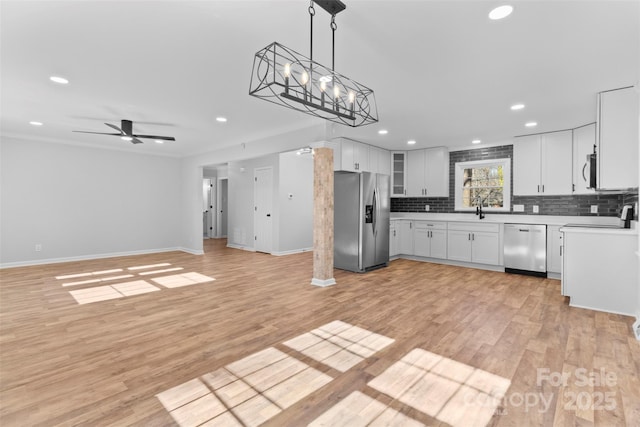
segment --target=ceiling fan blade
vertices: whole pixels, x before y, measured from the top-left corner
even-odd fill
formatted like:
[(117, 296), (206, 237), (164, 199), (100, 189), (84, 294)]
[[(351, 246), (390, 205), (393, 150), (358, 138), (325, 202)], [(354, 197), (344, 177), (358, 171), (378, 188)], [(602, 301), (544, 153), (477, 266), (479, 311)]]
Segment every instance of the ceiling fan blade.
[(146, 135), (132, 135), (133, 137), (140, 138), (156, 139), (161, 140), (171, 141), (175, 141), (175, 138), (173, 137), (164, 136)]
[(119, 135), (123, 135), (126, 133), (123, 130), (114, 125), (109, 123), (106, 123), (104, 124), (110, 127), (119, 132)]
[(119, 133), (106, 133), (100, 132), (82, 131), (77, 131), (75, 130), (71, 132), (83, 133), (96, 134), (107, 135), (120, 136), (123, 134)]
[(131, 141), (134, 144), (139, 144), (144, 142), (140, 140), (134, 137), (133, 137)]

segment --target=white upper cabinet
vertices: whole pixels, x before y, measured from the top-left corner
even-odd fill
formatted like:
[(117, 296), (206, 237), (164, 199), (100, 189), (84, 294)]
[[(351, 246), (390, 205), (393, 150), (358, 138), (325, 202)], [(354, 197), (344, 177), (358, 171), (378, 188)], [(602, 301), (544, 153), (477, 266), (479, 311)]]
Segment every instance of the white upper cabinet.
[(378, 173), (386, 175), (391, 175), (390, 172), (391, 163), (390, 162), (390, 155), (388, 151), (374, 146), (369, 146), (369, 171), (374, 173)]
[(593, 194), (595, 189), (589, 189), (590, 175), (590, 163), (586, 157), (594, 152), (594, 146), (596, 142), (596, 125), (593, 123), (573, 130), (573, 194)]
[(572, 195), (572, 184), (573, 178), (572, 165), (573, 161), (572, 152), (572, 130), (541, 134), (515, 138), (514, 145), (513, 181), (514, 195), (526, 196), (533, 195)]
[(390, 154), (387, 150), (344, 138), (337, 138), (328, 144), (334, 149), (334, 170), (339, 171), (362, 172), (368, 172), (379, 173), (387, 175), (391, 174)]
[(407, 161), (407, 152), (403, 151), (395, 151), (391, 153), (391, 184), (392, 188), (391, 197), (402, 197), (406, 195)]
[(449, 150), (445, 147), (438, 147), (439, 148), (407, 151), (407, 180), (406, 195), (412, 197), (449, 197)]
[(598, 172), (597, 184), (599, 189), (622, 189), (638, 187), (638, 165), (639, 135), (638, 131), (639, 103), (639, 96), (634, 87), (599, 93), (598, 99)]

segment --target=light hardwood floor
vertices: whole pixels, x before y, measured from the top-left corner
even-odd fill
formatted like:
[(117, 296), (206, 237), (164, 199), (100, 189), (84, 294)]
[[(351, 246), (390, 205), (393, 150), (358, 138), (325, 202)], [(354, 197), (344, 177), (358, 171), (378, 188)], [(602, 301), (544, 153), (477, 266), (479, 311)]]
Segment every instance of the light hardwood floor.
[[(263, 422), (270, 426), (336, 425), (348, 415), (372, 425), (471, 425), (485, 415), (478, 399), (460, 399), (454, 391), (467, 387), (487, 398), (506, 388), (489, 412), (489, 426), (640, 425), (640, 344), (631, 334), (633, 318), (568, 307), (568, 300), (560, 295), (559, 281), (404, 260), (392, 261), (389, 267), (361, 275), (335, 270), (337, 285), (326, 288), (311, 287), (312, 253), (304, 253), (281, 257), (226, 248), (224, 240), (206, 240), (204, 257), (177, 252), (0, 270), (0, 424), (4, 426), (103, 425), (173, 426), (179, 410), (191, 417), (210, 417), (188, 407), (173, 409), (188, 402), (222, 406), (215, 412), (232, 425), (242, 420), (227, 403), (252, 397), (258, 401), (286, 402), (270, 411), (254, 409), (244, 424)], [(255, 379), (256, 384), (272, 384), (288, 376), (291, 382), (270, 393), (251, 382), (251, 373), (237, 370), (240, 365), (256, 362), (262, 354), (274, 358), (263, 363), (280, 367)], [(80, 304), (69, 291), (100, 286), (111, 299)], [(334, 347), (344, 349), (357, 343), (359, 349), (330, 361), (321, 354)], [(65, 279), (55, 277), (113, 269), (123, 271)], [(245, 384), (227, 382), (211, 385), (220, 376), (244, 377)], [(328, 332), (320, 327), (345, 324), (355, 328)], [(62, 284), (88, 278), (102, 281), (66, 286)], [(182, 267), (178, 270), (143, 275), (139, 272)], [(130, 267), (171, 264), (138, 270)], [(296, 397), (296, 386), (308, 386)], [(108, 280), (109, 275), (134, 276)]]

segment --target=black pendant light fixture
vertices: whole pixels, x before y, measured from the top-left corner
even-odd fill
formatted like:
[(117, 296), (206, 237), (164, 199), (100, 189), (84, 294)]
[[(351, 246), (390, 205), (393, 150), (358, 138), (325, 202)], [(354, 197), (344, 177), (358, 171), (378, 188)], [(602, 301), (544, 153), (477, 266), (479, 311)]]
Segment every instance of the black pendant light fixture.
[[(310, 59), (277, 42), (272, 43), (257, 52), (254, 58), (249, 94), (256, 97), (299, 111), (334, 122), (354, 127), (370, 124), (378, 121), (377, 109), (373, 90), (335, 71), (335, 32), (337, 28), (335, 15), (347, 7), (339, 0), (311, 0), (309, 9), (311, 33), (310, 42)], [(313, 60), (313, 18), (315, 14), (314, 2), (331, 15), (332, 45), (332, 63), (331, 69)]]

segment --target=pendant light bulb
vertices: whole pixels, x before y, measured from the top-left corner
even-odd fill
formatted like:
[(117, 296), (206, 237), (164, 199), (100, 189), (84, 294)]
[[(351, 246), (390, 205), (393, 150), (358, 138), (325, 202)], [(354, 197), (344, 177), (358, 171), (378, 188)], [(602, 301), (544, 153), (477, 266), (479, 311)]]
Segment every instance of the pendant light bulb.
[(305, 71), (304, 71), (301, 76), (301, 81), (302, 85), (306, 85), (309, 80), (309, 74)]
[(290, 63), (286, 63), (284, 66), (284, 76), (286, 77), (290, 77), (291, 73), (291, 65)]
[(336, 99), (339, 98), (340, 94), (340, 87), (338, 86), (334, 86), (333, 91), (334, 89), (334, 96)]
[(353, 104), (355, 100), (355, 93), (352, 91), (350, 91), (348, 97), (349, 103)]
[(324, 80), (320, 80), (320, 89), (323, 93), (324, 92), (326, 91), (326, 81)]

